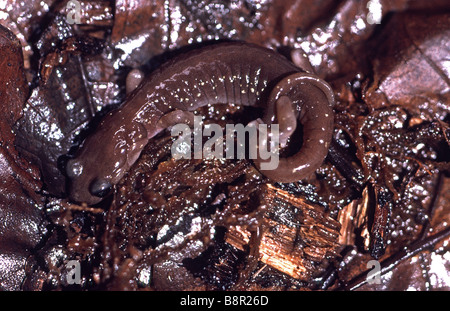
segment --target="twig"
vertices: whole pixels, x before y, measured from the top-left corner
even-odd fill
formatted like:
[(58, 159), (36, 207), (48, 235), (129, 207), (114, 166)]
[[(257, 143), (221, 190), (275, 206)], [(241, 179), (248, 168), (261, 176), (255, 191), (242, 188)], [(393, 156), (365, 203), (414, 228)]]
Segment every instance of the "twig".
[[(402, 262), (412, 257), (425, 250), (433, 248), (437, 243), (450, 236), (450, 226), (436, 234), (424, 239), (419, 240), (395, 254), (381, 263), (380, 276), (385, 274), (391, 271), (396, 267)], [(361, 274), (353, 279), (348, 283), (342, 286), (337, 290), (355, 290), (368, 283), (367, 274), (367, 270)]]

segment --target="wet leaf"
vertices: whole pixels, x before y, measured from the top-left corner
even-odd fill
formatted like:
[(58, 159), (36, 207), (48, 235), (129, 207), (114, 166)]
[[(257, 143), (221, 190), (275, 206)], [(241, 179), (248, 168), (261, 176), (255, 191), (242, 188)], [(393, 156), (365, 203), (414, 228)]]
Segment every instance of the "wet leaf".
[(412, 113), (419, 115), (426, 120), (435, 118), (443, 120), (449, 112), (450, 90), (450, 68), (448, 58), (450, 51), (450, 14), (430, 15), (416, 13), (395, 15), (387, 24), (377, 40), (378, 43), (375, 56), (373, 60), (374, 81), (365, 94), (367, 102), (374, 109), (388, 105), (400, 105), (406, 108)]
[(0, 26), (0, 85), (0, 92), (2, 100), (0, 119), (0, 248), (0, 288), (4, 290), (18, 290), (25, 277), (25, 266), (27, 257), (31, 254), (32, 249), (41, 241), (42, 235), (46, 231), (44, 218), (42, 212), (43, 197), (36, 193), (41, 186), (36, 168), (20, 158), (13, 144), (15, 138), (12, 129), (14, 122), (20, 117), (22, 108), (28, 93), (28, 86), (26, 82), (23, 64), (22, 50), (18, 39), (6, 28)]
[[(58, 16), (51, 28), (44, 33), (39, 43), (40, 51), (43, 55), (40, 62), (40, 76), (39, 85), (33, 89), (23, 111), (23, 116), (16, 124), (17, 139), (16, 143), (22, 154), (39, 166), (48, 192), (54, 195), (61, 196), (66, 192), (65, 182), (66, 178), (63, 172), (64, 158), (75, 144), (76, 138), (98, 111), (108, 104), (113, 104), (119, 91), (112, 77), (114, 73), (111, 63), (100, 53), (103, 47), (100, 41), (90, 38), (80, 39), (70, 32), (70, 27)], [(58, 43), (51, 41), (55, 34), (62, 38)]]

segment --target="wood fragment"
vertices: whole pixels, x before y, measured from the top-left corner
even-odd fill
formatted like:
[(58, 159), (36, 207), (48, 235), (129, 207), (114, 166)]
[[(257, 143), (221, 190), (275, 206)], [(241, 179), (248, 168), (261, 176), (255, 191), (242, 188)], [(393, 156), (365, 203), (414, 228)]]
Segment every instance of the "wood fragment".
[(370, 234), (368, 224), (368, 210), (370, 201), (370, 195), (367, 185), (362, 192), (362, 198), (354, 200), (340, 210), (337, 219), (341, 226), (338, 243), (342, 245), (355, 245), (356, 231), (363, 242), (363, 246), (366, 251), (369, 249), (370, 239)]
[[(317, 269), (316, 265), (331, 256), (335, 256), (336, 252), (340, 226), (338, 222), (330, 217), (318, 206), (309, 204), (304, 200), (272, 186), (268, 185), (263, 199), (269, 208), (264, 217), (262, 226), (263, 231), (259, 248), (259, 261), (299, 280), (309, 280)], [(250, 242), (251, 231), (241, 226), (232, 226), (227, 233), (226, 242), (241, 250), (246, 250)], [(273, 216), (280, 204), (286, 204), (292, 210), (296, 208), (299, 210), (294, 214), (296, 222), (290, 225), (283, 223), (279, 220), (275, 220)]]

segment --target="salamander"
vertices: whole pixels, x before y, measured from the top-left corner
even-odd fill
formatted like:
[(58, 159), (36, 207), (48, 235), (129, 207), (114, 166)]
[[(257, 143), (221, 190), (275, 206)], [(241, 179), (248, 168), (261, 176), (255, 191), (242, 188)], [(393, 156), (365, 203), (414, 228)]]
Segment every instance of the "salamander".
[[(299, 121), (303, 127), (303, 143), (299, 151), (294, 155), (280, 159), (277, 170), (259, 170), (267, 177), (276, 182), (294, 182), (309, 176), (321, 165), (327, 154), (334, 126), (334, 94), (329, 84), (315, 75), (308, 69), (298, 67), (282, 55), (270, 49), (243, 42), (228, 42), (215, 44), (191, 51), (176, 57), (161, 66), (145, 78), (127, 97), (121, 106), (104, 117), (93, 134), (87, 137), (73, 158), (67, 162), (66, 173), (70, 180), (69, 196), (72, 200), (89, 204), (96, 204), (104, 198), (137, 160), (146, 144), (156, 135), (168, 127), (191, 119), (195, 110), (206, 105), (227, 104), (250, 106), (262, 108), (264, 113), (259, 122), (280, 124), (280, 142), (287, 142)], [(254, 165), (259, 168), (259, 162), (254, 160)]]

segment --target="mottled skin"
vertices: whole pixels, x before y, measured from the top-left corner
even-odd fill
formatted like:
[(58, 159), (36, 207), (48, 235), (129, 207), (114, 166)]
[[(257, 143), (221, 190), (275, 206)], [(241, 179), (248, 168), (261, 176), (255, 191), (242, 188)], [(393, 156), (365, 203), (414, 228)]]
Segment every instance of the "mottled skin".
[[(199, 49), (180, 56), (165, 64), (145, 79), (127, 98), (125, 103), (117, 110), (109, 114), (103, 119), (95, 133), (87, 138), (74, 158), (67, 163), (67, 175), (71, 179), (70, 190), (70, 198), (75, 201), (93, 204), (100, 202), (109, 192), (112, 186), (118, 182), (138, 158), (141, 152), (150, 139), (169, 126), (179, 123), (187, 123), (194, 116), (191, 112), (202, 106), (222, 103), (261, 107), (264, 111), (262, 123), (280, 123), (280, 137), (281, 145), (286, 142), (296, 126), (297, 119), (303, 126), (303, 145), (299, 152), (288, 158), (281, 158), (277, 169), (261, 172), (274, 181), (283, 182), (297, 181), (310, 175), (320, 166), (327, 154), (333, 128), (334, 117), (332, 107), (334, 103), (333, 92), (327, 83), (293, 64), (281, 55), (271, 50), (245, 43), (221, 43)], [(259, 161), (255, 160), (255, 165), (259, 168)]]

